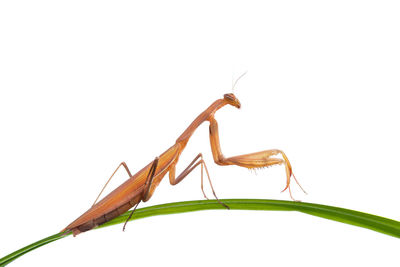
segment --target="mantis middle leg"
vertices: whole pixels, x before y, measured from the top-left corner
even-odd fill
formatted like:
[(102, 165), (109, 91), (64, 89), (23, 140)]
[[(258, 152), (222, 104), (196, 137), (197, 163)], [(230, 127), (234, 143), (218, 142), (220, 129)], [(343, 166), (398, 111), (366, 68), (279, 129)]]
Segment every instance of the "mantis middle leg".
[(202, 155), (200, 152), (194, 159), (186, 168), (187, 169), (183, 170), (181, 174), (176, 177), (175, 176), (176, 163), (175, 163), (170, 167), (169, 172), (169, 177), (170, 183), (171, 185), (175, 185), (179, 183), (190, 173), (197, 167), (201, 164), (201, 189), (203, 194), (206, 199), (208, 199), (204, 191), (203, 186), (203, 168), (205, 169), (208, 180), (213, 194), (215, 198), (218, 202), (219, 203), (226, 208), (229, 209), (229, 207), (225, 204), (220, 201), (217, 196), (213, 187), (208, 170)]

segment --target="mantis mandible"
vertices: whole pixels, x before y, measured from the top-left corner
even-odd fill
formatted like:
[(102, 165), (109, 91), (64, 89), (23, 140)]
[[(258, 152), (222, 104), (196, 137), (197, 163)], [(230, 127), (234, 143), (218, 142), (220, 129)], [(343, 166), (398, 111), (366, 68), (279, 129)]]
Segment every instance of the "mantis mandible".
[[(300, 185), (293, 174), (291, 165), (287, 157), (283, 151), (276, 149), (268, 150), (226, 158), (221, 152), (218, 129), (218, 124), (214, 116), (215, 112), (226, 105), (230, 105), (239, 109), (241, 105), (239, 101), (233, 93), (228, 93), (221, 99), (215, 101), (192, 122), (189, 126), (178, 138), (173, 146), (172, 146), (150, 163), (134, 175), (132, 175), (126, 163), (122, 162), (117, 168), (104, 186), (92, 207), (61, 231), (67, 233), (72, 232), (74, 236), (82, 232), (87, 231), (112, 219), (120, 215), (134, 207), (131, 216), (139, 203), (148, 201), (167, 172), (169, 173), (169, 181), (171, 185), (175, 185), (179, 183), (191, 172), (200, 165), (201, 167), (201, 189), (205, 197), (207, 198), (203, 190), (203, 168), (204, 168), (214, 196), (221, 205), (227, 206), (218, 200), (212, 185), (209, 174), (201, 153), (198, 154), (182, 173), (177, 176), (175, 172), (178, 161), (190, 138), (196, 129), (205, 121), (209, 121), (209, 136), (213, 158), (215, 163), (222, 166), (235, 165), (251, 169), (260, 168), (276, 165), (284, 165), (286, 173), (286, 186), (282, 191), (289, 189), (290, 197), (293, 199), (290, 189), (291, 176), (302, 189)], [(98, 202), (97, 201), (106, 186), (115, 173), (123, 165), (130, 178)], [(275, 157), (279, 155), (283, 158)]]

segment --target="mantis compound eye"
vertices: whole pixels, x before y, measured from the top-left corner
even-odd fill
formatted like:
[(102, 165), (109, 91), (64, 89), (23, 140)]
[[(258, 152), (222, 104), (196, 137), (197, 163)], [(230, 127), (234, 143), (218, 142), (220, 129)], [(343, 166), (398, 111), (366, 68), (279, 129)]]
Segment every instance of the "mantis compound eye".
[(225, 94), (224, 96), (224, 100), (228, 102), (228, 104), (229, 104), (238, 108), (242, 107), (241, 106), (240, 102), (239, 101), (233, 93), (228, 93), (230, 94)]

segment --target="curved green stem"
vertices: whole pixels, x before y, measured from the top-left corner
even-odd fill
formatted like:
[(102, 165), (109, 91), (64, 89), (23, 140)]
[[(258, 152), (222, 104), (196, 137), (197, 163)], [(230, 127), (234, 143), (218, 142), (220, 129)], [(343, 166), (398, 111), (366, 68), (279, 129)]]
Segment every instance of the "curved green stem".
[[(221, 201), (227, 205), (232, 210), (257, 210), (292, 211), (296, 211), (340, 222), (362, 227), (395, 237), (400, 238), (400, 222), (382, 217), (347, 209), (311, 203), (276, 200), (256, 199), (222, 199)], [(178, 202), (158, 205), (137, 209), (130, 220), (134, 220), (159, 215), (165, 215), (204, 210), (220, 209), (227, 210), (215, 200), (199, 200), (193, 201)], [(59, 233), (36, 242), (12, 253), (0, 259), (0, 266), (4, 266), (17, 258), (34, 249), (62, 238), (70, 234)], [(97, 229), (125, 222), (128, 217), (130, 212), (126, 213), (98, 227)]]

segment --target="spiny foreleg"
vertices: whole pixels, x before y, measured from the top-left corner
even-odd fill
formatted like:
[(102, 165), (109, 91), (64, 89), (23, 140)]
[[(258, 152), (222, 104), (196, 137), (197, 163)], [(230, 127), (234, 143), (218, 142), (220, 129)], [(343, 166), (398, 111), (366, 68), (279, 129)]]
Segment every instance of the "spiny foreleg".
[[(283, 151), (277, 149), (267, 150), (262, 151), (248, 154), (225, 158), (221, 151), (219, 138), (218, 127), (218, 123), (213, 117), (209, 119), (210, 123), (210, 141), (213, 157), (216, 164), (221, 165), (235, 165), (248, 168), (250, 169), (267, 167), (275, 165), (284, 165), (286, 173), (286, 187), (282, 191), (282, 192), (289, 188), (290, 197), (294, 200), (291, 193), (290, 186), (291, 177), (293, 177), (296, 182), (304, 192), (305, 192), (298, 182), (293, 173), (291, 165), (287, 157)], [(277, 156), (279, 155), (283, 158), (277, 158), (273, 156)]]

